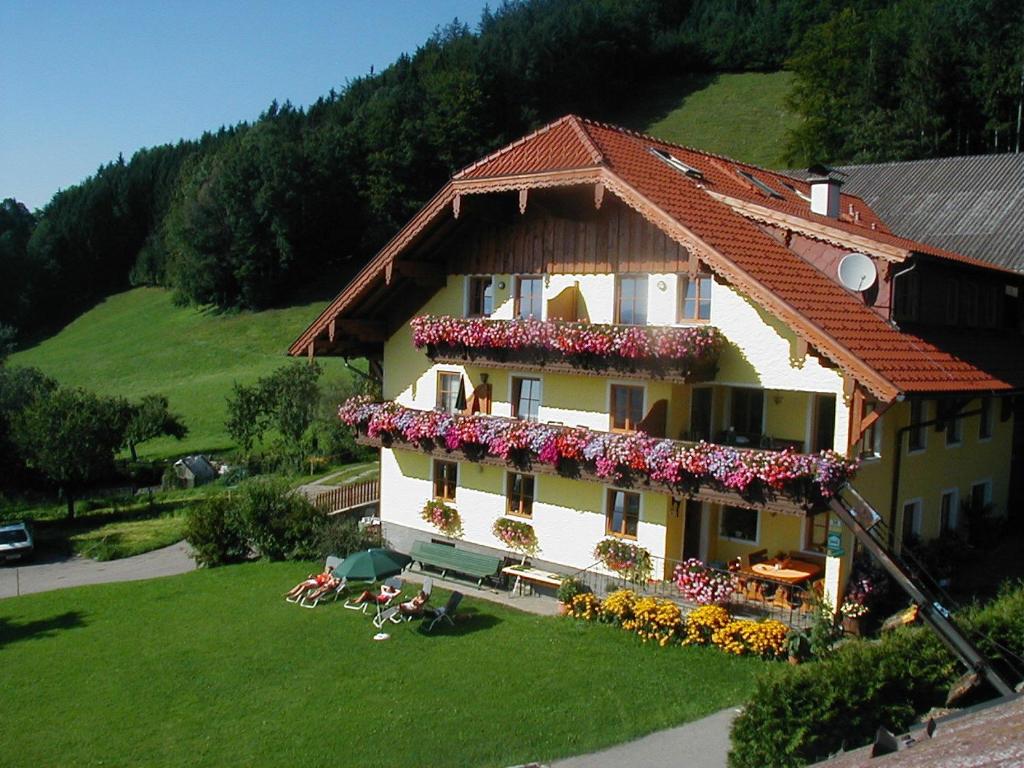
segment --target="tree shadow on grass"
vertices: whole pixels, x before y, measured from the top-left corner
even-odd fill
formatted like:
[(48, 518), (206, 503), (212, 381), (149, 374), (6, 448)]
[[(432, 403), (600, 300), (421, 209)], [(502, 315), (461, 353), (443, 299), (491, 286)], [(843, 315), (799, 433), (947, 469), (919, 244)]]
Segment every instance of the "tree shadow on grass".
[(421, 621), (417, 629), (420, 634), (428, 637), (441, 635), (450, 636), (461, 636), (491, 629), (503, 622), (501, 619), (493, 615), (479, 612), (474, 608), (468, 608), (464, 610), (460, 609), (453, 617), (454, 626), (443, 619), (437, 623), (432, 631), (427, 631), (433, 620), (429, 615)]
[(85, 626), (84, 613), (80, 611), (68, 611), (48, 618), (19, 623), (6, 618), (0, 617), (0, 648), (21, 641), (52, 637), (61, 631), (78, 628)]

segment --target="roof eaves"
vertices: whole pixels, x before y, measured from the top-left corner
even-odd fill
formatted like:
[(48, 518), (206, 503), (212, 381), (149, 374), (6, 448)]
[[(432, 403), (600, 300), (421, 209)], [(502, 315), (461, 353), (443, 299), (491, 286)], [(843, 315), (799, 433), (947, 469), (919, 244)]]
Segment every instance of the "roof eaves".
[(710, 245), (670, 214), (663, 210), (629, 183), (609, 170), (605, 170), (605, 185), (628, 205), (674, 240), (697, 251), (712, 269), (748, 293), (752, 299), (790, 326), (801, 338), (818, 348), (842, 370), (862, 382), (875, 395), (885, 401), (893, 400), (901, 393), (900, 388), (869, 365), (826, 331), (737, 265), (718, 249)]

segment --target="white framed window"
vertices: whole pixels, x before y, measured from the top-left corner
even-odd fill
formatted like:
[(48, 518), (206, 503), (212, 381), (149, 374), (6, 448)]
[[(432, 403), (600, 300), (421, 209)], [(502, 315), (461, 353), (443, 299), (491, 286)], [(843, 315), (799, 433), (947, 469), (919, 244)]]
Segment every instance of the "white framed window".
[(955, 488), (951, 488), (943, 491), (940, 498), (940, 533), (956, 530), (959, 524), (958, 516), (959, 510), (959, 489)]
[(902, 517), (901, 522), (902, 542), (906, 542), (920, 537), (923, 512), (923, 504), (922, 499), (918, 498), (905, 501), (902, 507)]
[(520, 319), (532, 318), (537, 320), (544, 319), (544, 303), (543, 299), (544, 279), (542, 275), (519, 275), (514, 278), (515, 287), (514, 298), (514, 308), (515, 316)]
[(621, 275), (616, 278), (615, 285), (616, 294), (615, 299), (615, 322), (619, 324), (632, 325), (647, 325), (648, 279), (646, 275)]
[(513, 418), (531, 421), (538, 421), (542, 394), (542, 385), (541, 378), (537, 376), (513, 375), (510, 379), (510, 396), (511, 414)]
[(436, 396), (435, 409), (449, 413), (459, 413), (466, 409), (465, 387), (462, 374), (458, 372), (446, 371), (437, 371)]
[(721, 508), (719, 523), (719, 538), (745, 543), (758, 544), (760, 531), (760, 512), (756, 509), (750, 509), (742, 507), (726, 506)]
[(709, 321), (711, 313), (712, 277), (709, 273), (699, 273), (691, 277), (687, 274), (680, 275), (678, 280), (679, 288), (677, 322), (682, 323), (704, 323)]

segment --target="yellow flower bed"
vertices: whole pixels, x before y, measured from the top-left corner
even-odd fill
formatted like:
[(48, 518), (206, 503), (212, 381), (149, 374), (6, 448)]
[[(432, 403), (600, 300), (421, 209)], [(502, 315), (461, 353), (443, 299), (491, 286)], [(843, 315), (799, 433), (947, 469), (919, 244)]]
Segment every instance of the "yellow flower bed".
[(576, 618), (591, 621), (598, 619), (601, 614), (601, 602), (599, 598), (592, 593), (587, 592), (576, 595), (571, 602), (570, 609), (571, 614)]
[(621, 624), (633, 617), (634, 613), (634, 608), (639, 598), (635, 591), (625, 589), (620, 589), (609, 595), (603, 602), (601, 606), (602, 619), (606, 621)]
[(687, 616), (685, 629), (684, 644), (697, 645), (705, 645), (713, 642), (713, 633), (728, 625), (731, 619), (727, 610), (721, 606), (710, 605), (697, 608)]
[(621, 622), (623, 629), (636, 632), (644, 642), (653, 640), (663, 647), (678, 639), (684, 626), (683, 618), (679, 607), (670, 600), (654, 597), (645, 597), (637, 600), (633, 606), (633, 616)]
[(712, 632), (712, 642), (726, 652), (738, 655), (753, 654), (765, 659), (776, 659), (782, 657), (785, 653), (788, 628), (780, 622), (773, 620), (758, 622), (743, 620), (734, 620)]

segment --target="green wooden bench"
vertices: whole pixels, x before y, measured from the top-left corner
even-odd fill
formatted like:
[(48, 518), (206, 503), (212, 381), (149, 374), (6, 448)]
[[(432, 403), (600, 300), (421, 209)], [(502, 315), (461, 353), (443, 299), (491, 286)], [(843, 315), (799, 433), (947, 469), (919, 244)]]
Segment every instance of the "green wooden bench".
[(494, 576), (502, 565), (502, 559), (498, 557), (459, 549), (446, 545), (416, 540), (409, 554), (413, 562), (418, 562), (421, 569), (427, 565), (440, 569), (442, 578), (450, 571), (476, 578), (478, 587), (482, 586), (483, 579)]

